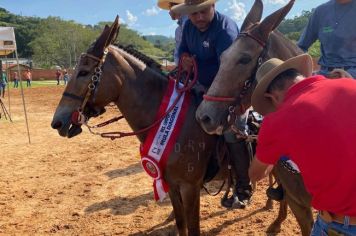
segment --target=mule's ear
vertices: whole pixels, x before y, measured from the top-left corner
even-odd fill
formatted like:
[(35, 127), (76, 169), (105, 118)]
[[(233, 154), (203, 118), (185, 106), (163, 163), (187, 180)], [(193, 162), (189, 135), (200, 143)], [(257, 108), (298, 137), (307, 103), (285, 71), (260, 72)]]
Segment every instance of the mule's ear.
[(117, 38), (119, 31), (120, 26), (119, 21), (119, 16), (116, 16), (116, 17), (113, 23), (110, 28), (110, 34), (106, 42), (105, 47), (106, 47), (115, 42)]
[(101, 58), (103, 55), (105, 48), (115, 41), (117, 37), (118, 33), (119, 25), (119, 17), (117, 16), (115, 20), (111, 26), (105, 25), (104, 29), (102, 33), (98, 38), (95, 43), (93, 48), (91, 50), (90, 48), (90, 53), (99, 58)]
[(288, 13), (292, 7), (295, 1), (296, 0), (290, 0), (288, 4), (282, 8), (273, 13), (264, 19), (258, 28), (264, 41), (267, 41), (270, 33), (278, 26)]
[(263, 4), (262, 0), (255, 0), (255, 1), (251, 9), (245, 19), (241, 27), (241, 32), (245, 31), (247, 28), (256, 23), (260, 21), (262, 16), (263, 8)]
[(108, 38), (110, 34), (110, 27), (107, 25), (105, 25), (105, 26), (102, 33), (101, 34), (97, 39), (94, 44), (94, 47), (89, 49), (88, 52), (89, 53), (90, 53), (97, 57), (101, 58), (103, 54), (106, 43)]

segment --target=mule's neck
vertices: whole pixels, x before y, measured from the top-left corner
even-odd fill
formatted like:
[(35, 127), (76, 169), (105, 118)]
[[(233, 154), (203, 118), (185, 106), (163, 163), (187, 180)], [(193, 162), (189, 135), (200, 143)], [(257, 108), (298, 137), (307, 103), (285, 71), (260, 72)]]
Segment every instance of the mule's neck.
[[(160, 105), (166, 89), (168, 85), (168, 80), (162, 75), (153, 70), (131, 55), (120, 49), (117, 49), (130, 66), (134, 73), (127, 73), (123, 71), (124, 76), (129, 74), (134, 75), (123, 78), (119, 99), (116, 103), (118, 107), (130, 126), (135, 131), (140, 130), (150, 125), (154, 122)], [(147, 134), (146, 133), (138, 135), (139, 140), (143, 142)]]

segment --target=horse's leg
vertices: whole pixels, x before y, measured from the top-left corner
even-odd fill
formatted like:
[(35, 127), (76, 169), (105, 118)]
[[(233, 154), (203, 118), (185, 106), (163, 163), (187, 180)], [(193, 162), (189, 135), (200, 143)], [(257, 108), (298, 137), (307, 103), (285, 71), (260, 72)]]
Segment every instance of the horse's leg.
[(309, 236), (311, 232), (313, 224), (313, 218), (312, 211), (310, 207), (311, 206), (304, 206), (300, 204), (299, 204), (287, 194), (286, 196), (286, 200), (292, 211), (301, 229), (302, 235), (305, 236)]
[(176, 187), (170, 186), (169, 194), (173, 208), (174, 215), (178, 232), (180, 236), (186, 236), (187, 234), (187, 227), (186, 218), (184, 212), (184, 207), (179, 189)]
[(185, 184), (181, 187), (181, 191), (182, 197), (185, 213), (186, 219), (187, 219), (188, 233), (189, 236), (196, 236), (200, 235), (200, 191), (201, 187), (191, 184)]
[[(272, 209), (273, 209), (273, 200), (270, 198), (268, 198), (266, 202), (265, 209), (269, 210)], [(273, 187), (273, 175), (271, 172), (269, 175), (269, 187)]]
[(281, 225), (285, 220), (287, 217), (288, 204), (287, 203), (285, 199), (280, 202), (280, 206), (278, 216), (270, 226), (268, 227), (267, 232), (268, 233), (275, 234), (280, 232), (281, 230)]
[(275, 172), (284, 189), (285, 198), (293, 213), (294, 214), (301, 229), (303, 236), (310, 235), (313, 223), (313, 218), (311, 208), (311, 198), (310, 194), (306, 190), (303, 180), (300, 174), (296, 174), (292, 173), (285, 168), (281, 164), (277, 164), (274, 169)]

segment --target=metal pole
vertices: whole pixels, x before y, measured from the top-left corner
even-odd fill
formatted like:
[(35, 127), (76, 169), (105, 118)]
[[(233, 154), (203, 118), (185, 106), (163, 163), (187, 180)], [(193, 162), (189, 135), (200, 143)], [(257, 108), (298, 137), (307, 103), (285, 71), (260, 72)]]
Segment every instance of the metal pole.
[(9, 76), (10, 74), (8, 68), (8, 60), (7, 55), (5, 56), (6, 62), (5, 61), (6, 67), (6, 72), (5, 70), (7, 81), (7, 86), (8, 102), (8, 106), (9, 110), (8, 108), (9, 115), (11, 118), (11, 109), (10, 96), (11, 98), (10, 93), (10, 89), (11, 85), (10, 76)]
[(22, 81), (21, 71), (20, 69), (18, 56), (17, 49), (16, 47), (15, 51), (17, 63), (17, 67), (20, 81), (20, 86), (22, 98), (23, 105), (25, 117), (27, 131), (29, 144), (31, 144), (30, 134), (29, 130), (28, 119), (26, 110), (26, 106), (24, 97)]

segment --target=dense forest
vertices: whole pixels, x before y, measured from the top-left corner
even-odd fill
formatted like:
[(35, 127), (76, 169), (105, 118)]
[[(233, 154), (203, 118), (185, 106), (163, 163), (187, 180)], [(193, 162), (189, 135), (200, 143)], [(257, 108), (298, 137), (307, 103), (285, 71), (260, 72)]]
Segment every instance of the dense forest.
[[(25, 58), (32, 58), (35, 67), (49, 68), (56, 65), (69, 68), (74, 66), (79, 55), (86, 50), (91, 43), (96, 39), (106, 24), (110, 24), (110, 22), (100, 22), (95, 25), (84, 25), (71, 21), (66, 21), (56, 17), (39, 18), (37, 17), (28, 17), (16, 15), (9, 12), (5, 8), (0, 8), (0, 26), (11, 26), (15, 28), (19, 56)], [(163, 58), (167, 58), (172, 61), (172, 57), (174, 48), (174, 39), (163, 36), (142, 36), (137, 32), (130, 29), (125, 25), (121, 25), (118, 42), (124, 46), (131, 45), (143, 53), (157, 60), (157, 61)], [(299, 39), (301, 32), (305, 26), (311, 13), (310, 11), (304, 11), (301, 15), (293, 18), (284, 20), (281, 24), (278, 29), (290, 39), (296, 41)], [(311, 47), (310, 52), (315, 58), (320, 55), (318, 42)]]

